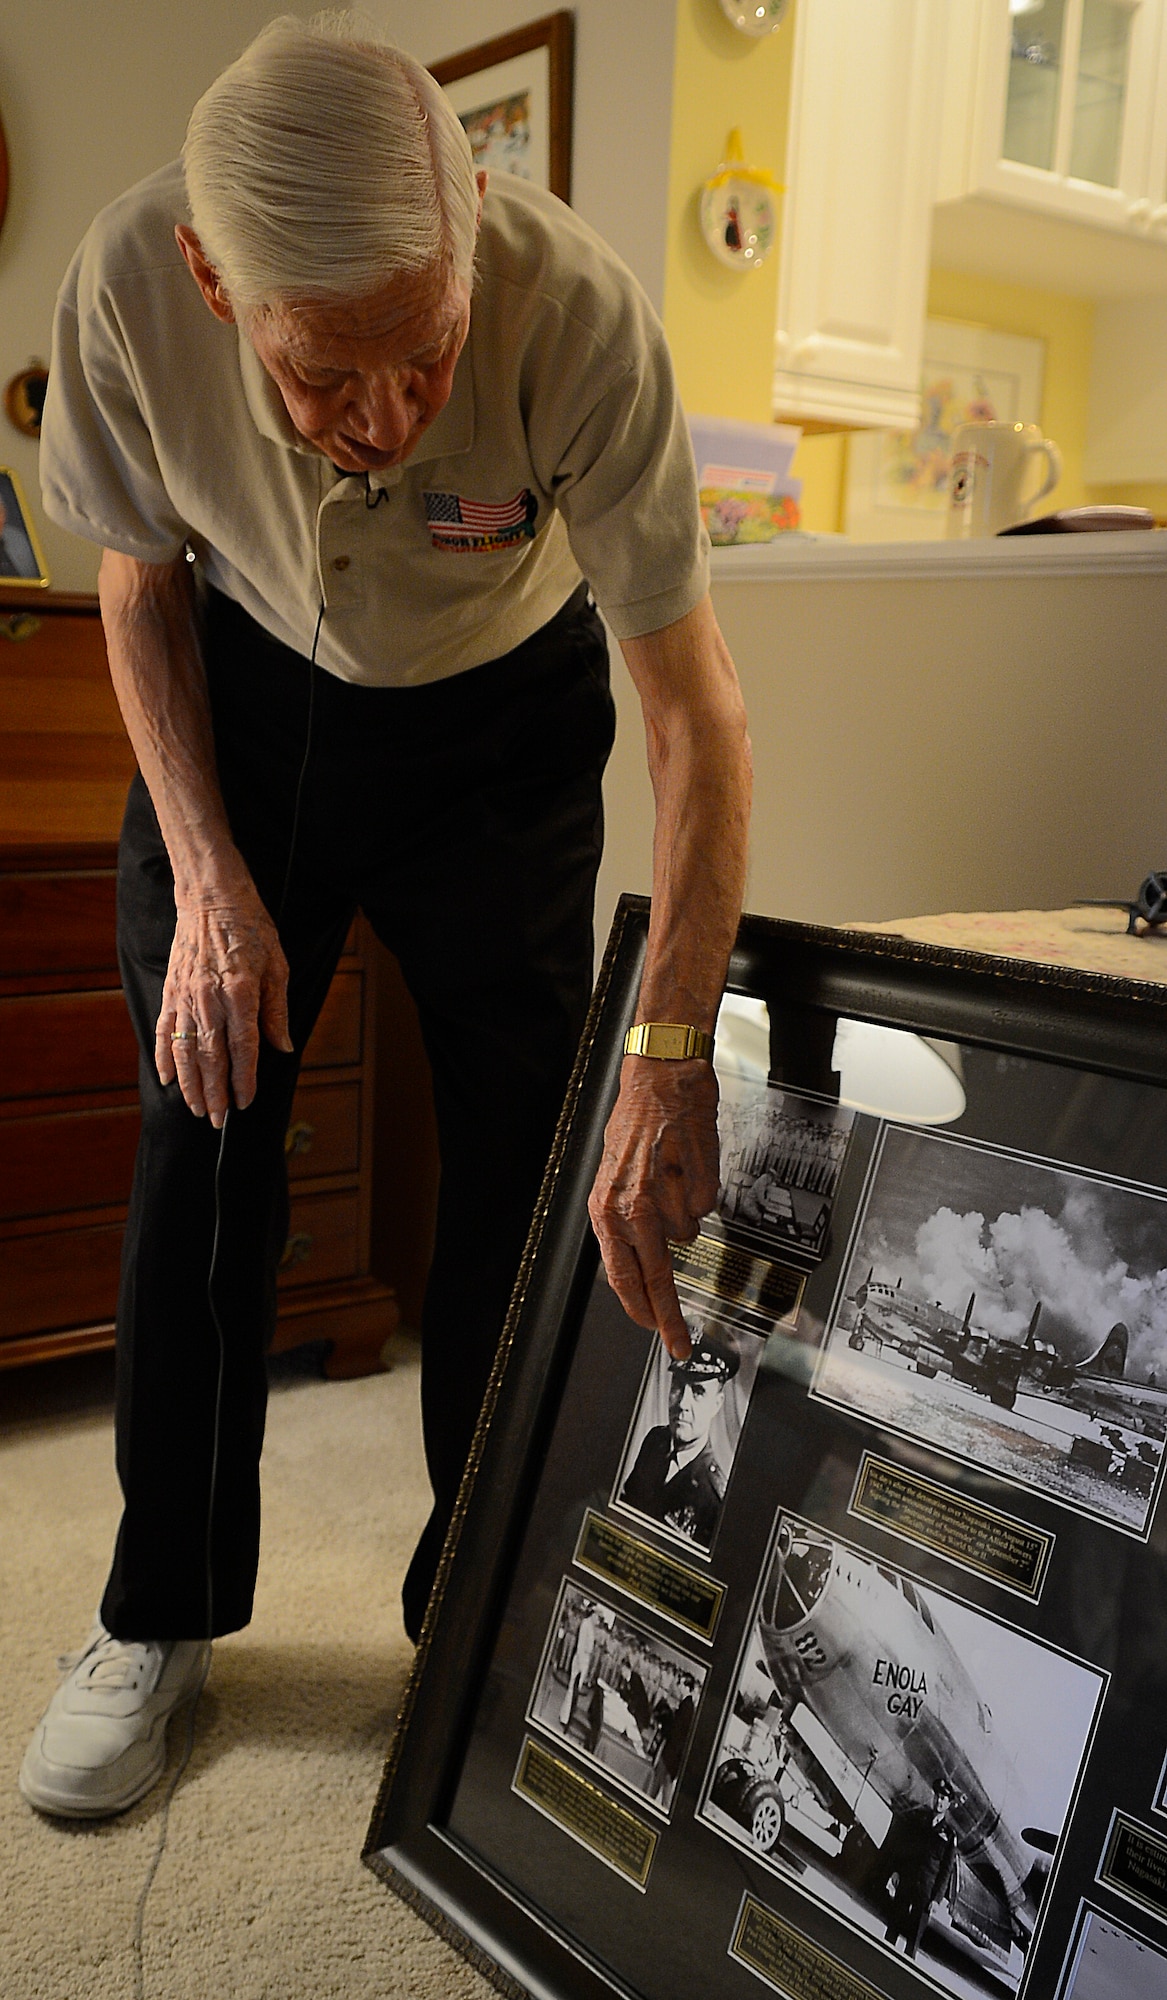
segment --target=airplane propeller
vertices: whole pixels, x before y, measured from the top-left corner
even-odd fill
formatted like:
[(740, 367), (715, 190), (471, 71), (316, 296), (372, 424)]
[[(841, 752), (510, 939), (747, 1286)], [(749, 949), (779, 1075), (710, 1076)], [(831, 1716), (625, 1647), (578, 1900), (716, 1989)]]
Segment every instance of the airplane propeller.
[(1126, 911), (1128, 918), (1127, 935), (1137, 934), (1137, 927), (1140, 917), (1153, 929), (1167, 924), (1167, 870), (1153, 872), (1144, 880), (1134, 901), (1118, 899), (1075, 899), (1075, 907), (1091, 907), (1112, 908)]

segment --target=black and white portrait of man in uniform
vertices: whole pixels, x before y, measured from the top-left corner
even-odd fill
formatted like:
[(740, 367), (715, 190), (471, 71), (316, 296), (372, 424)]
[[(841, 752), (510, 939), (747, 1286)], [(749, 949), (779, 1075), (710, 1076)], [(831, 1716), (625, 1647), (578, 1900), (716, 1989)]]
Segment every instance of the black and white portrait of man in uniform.
[(712, 1547), (762, 1345), (761, 1339), (685, 1310), (694, 1347), (687, 1361), (672, 1360), (665, 1354), (652, 1356), (617, 1487), (619, 1502), (707, 1552)]

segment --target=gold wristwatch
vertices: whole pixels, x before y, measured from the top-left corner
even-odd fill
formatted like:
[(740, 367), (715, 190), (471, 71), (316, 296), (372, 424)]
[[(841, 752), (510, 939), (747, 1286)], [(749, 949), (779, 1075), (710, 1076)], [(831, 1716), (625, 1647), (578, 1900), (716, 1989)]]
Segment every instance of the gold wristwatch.
[(713, 1061), (714, 1039), (710, 1033), (690, 1025), (644, 1021), (627, 1030), (623, 1045), (624, 1054), (634, 1054), (671, 1061), (678, 1061), (696, 1058)]

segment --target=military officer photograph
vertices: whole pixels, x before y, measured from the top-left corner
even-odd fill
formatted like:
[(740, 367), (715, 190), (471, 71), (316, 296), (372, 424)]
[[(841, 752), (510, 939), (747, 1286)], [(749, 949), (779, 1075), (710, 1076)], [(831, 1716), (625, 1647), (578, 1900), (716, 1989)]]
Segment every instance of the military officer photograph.
[(761, 1338), (683, 1308), (693, 1345), (684, 1361), (656, 1352), (651, 1358), (617, 1488), (618, 1504), (655, 1522), (687, 1542), (707, 1551), (712, 1548), (761, 1349)]

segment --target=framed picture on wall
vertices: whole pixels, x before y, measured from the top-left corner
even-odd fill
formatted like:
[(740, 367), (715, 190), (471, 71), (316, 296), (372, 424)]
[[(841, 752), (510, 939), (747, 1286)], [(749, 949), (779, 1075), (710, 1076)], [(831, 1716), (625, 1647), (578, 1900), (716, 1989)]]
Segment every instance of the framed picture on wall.
[(0, 465), (0, 587), (48, 587), (49, 577), (31, 514), (15, 470)]
[(945, 531), (951, 436), (960, 424), (976, 420), (1040, 423), (1045, 342), (1035, 338), (1004, 334), (973, 324), (929, 318), (926, 324), (921, 389), (921, 424), (916, 431), (856, 431), (849, 436), (844, 531), (855, 540), (868, 541), (943, 539)]
[[(850, 932), (744, 918), (718, 1031), (720, 1190), (694, 1244), (673, 1246), (692, 1357), (670, 1364), (653, 1333), (632, 1325), (602, 1275), (586, 1207), (640, 986), (649, 904), (624, 897), (613, 929), (365, 1851), (369, 1866), (515, 2000), (760, 2000), (1040, 2000), (1159, 1995), (1167, 1946), (1167, 1851), (1161, 1775), (1167, 1750), (1167, 1558), (1159, 1519), (1167, 1470), (1167, 987)], [(920, 1097), (922, 1063), (944, 1067), (945, 1090)], [(1138, 1931), (1157, 1941), (1137, 1971)]]
[(434, 77), (443, 87), (468, 134), (478, 168), (508, 170), (570, 201), (573, 49), (573, 15), (562, 10), (429, 66)]

